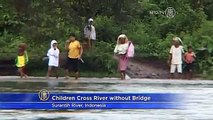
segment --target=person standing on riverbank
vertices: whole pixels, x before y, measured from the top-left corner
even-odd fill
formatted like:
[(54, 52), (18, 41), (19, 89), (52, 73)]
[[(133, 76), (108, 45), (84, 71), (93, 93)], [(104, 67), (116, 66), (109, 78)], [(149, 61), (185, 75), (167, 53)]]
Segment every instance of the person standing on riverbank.
[(184, 60), (186, 63), (186, 67), (185, 68), (186, 72), (186, 76), (184, 76), (188, 79), (192, 79), (193, 75), (193, 68), (196, 56), (194, 52), (193, 51), (192, 47), (190, 46), (188, 46), (188, 49), (184, 56)]
[(16, 66), (18, 69), (19, 74), (20, 72), (20, 77), (23, 78), (23, 77), (27, 78), (28, 77), (26, 73), (25, 74), (25, 69), (26, 65), (28, 62), (28, 55), (26, 50), (27, 48), (27, 44), (25, 43), (21, 43), (18, 48), (18, 55), (15, 60)]
[(79, 60), (83, 60), (81, 58), (83, 53), (83, 49), (79, 41), (75, 39), (77, 38), (76, 37), (75, 34), (71, 34), (69, 38), (70, 39), (66, 41), (65, 49), (69, 52), (68, 53), (67, 64), (65, 68), (65, 79), (69, 79), (69, 72), (71, 69), (74, 73), (75, 71), (75, 79), (77, 80), (79, 77)]
[(89, 47), (89, 49), (94, 49), (95, 45), (96, 37), (96, 33), (95, 28), (93, 24), (93, 20), (94, 21), (91, 17), (89, 20), (88, 18), (88, 23), (84, 28), (84, 36), (87, 41), (87, 43)]
[(48, 79), (53, 69), (55, 71), (56, 77), (57, 79), (59, 75), (58, 74), (59, 60), (59, 56), (60, 52), (58, 48), (57, 47), (57, 42), (56, 40), (52, 40), (51, 43), (50, 48), (47, 53), (47, 55), (49, 59), (48, 65), (48, 69), (46, 77)]
[(172, 79), (174, 78), (174, 74), (177, 68), (178, 75), (179, 80), (181, 78), (182, 70), (182, 62), (184, 51), (183, 46), (181, 45), (182, 43), (180, 42), (182, 42), (180, 38), (178, 37), (174, 37), (173, 40), (173, 44), (170, 49), (169, 55), (169, 59), (168, 62), (170, 66), (170, 78)]
[(118, 63), (119, 61), (118, 67), (120, 74), (121, 81), (122, 80), (124, 80), (126, 75), (126, 70), (128, 65), (129, 59), (126, 54), (127, 54), (127, 53), (129, 46), (129, 41), (126, 35), (124, 34), (122, 34), (118, 36), (117, 42), (116, 46), (114, 50), (114, 54), (117, 54), (119, 58), (119, 59)]

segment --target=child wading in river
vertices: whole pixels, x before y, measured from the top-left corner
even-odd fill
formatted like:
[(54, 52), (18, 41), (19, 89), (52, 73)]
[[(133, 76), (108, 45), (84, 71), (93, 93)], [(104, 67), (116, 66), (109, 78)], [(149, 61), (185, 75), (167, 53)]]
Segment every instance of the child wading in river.
[(25, 74), (25, 69), (26, 65), (28, 62), (28, 55), (26, 50), (27, 46), (27, 44), (23, 43), (21, 43), (18, 47), (18, 55), (15, 60), (16, 64), (17, 69), (18, 67), (18, 72), (20, 73), (20, 77), (23, 78), (23, 77), (27, 78), (28, 77), (26, 73)]
[(49, 59), (48, 66), (48, 71), (46, 77), (48, 79), (53, 69), (54, 71), (55, 69), (56, 78), (58, 78), (58, 74), (59, 60), (59, 53), (60, 53), (58, 48), (57, 47), (57, 42), (56, 40), (52, 40), (51, 43), (50, 49), (48, 51), (47, 55)]
[(65, 79), (69, 79), (69, 73), (70, 71), (75, 72), (75, 79), (77, 80), (79, 77), (79, 60), (81, 60), (82, 62), (81, 56), (82, 58), (83, 50), (83, 49), (80, 43), (77, 39), (75, 35), (75, 34), (72, 33), (69, 38), (70, 39), (66, 41), (65, 48), (68, 51), (67, 64), (65, 68)]
[(193, 68), (194, 64), (193, 66), (196, 57), (195, 52), (194, 54), (193, 50), (191, 46), (188, 46), (188, 49), (184, 56), (184, 61), (186, 62), (186, 66), (185, 69), (187, 73), (186, 74), (186, 78), (188, 79), (192, 79), (193, 73)]
[(134, 47), (132, 43), (133, 42), (130, 42), (125, 34), (122, 34), (118, 36), (116, 47), (115, 46), (114, 53), (117, 54), (118, 54), (119, 59), (118, 63), (119, 62), (118, 68), (120, 72), (121, 81), (122, 80), (124, 80), (126, 75), (126, 70), (128, 65), (129, 59), (130, 58), (134, 56)]

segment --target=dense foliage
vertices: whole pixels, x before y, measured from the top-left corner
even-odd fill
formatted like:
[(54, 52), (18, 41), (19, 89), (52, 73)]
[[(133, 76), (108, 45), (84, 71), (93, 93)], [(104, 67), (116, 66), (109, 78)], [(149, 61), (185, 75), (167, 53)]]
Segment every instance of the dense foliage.
[[(115, 68), (115, 64), (111, 57), (116, 38), (121, 33), (126, 33), (129, 38), (135, 43), (137, 56), (147, 57), (151, 56), (155, 56), (165, 60), (168, 55), (168, 51), (170, 47), (172, 37), (178, 36), (183, 40), (185, 49), (188, 45), (192, 45), (196, 53), (198, 54), (197, 67), (198, 72), (208, 75), (213, 74), (213, 11), (213, 0), (81, 0), (4, 0), (0, 0), (0, 11), (0, 53), (4, 52), (5, 53), (16, 52), (17, 46), (20, 42), (26, 42), (29, 46), (28, 48), (29, 54), (42, 56), (45, 55), (51, 40), (55, 39), (59, 41), (59, 46), (63, 52), (64, 42), (70, 33), (71, 32), (75, 32), (81, 41), (82, 39), (82, 32), (88, 18), (93, 17), (95, 21), (94, 23), (96, 27), (98, 41), (103, 41), (98, 43), (96, 49), (93, 53), (90, 52), (85, 55), (85, 60), (97, 67), (96, 69), (103, 68), (111, 73)], [(159, 12), (165, 11), (169, 7), (173, 7), (177, 14), (172, 18), (167, 18), (164, 14)]]

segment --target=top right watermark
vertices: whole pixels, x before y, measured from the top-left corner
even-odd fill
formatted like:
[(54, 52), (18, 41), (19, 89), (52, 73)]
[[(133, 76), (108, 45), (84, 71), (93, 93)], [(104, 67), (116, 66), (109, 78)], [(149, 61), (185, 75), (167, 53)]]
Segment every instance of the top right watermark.
[(176, 13), (176, 10), (172, 7), (168, 7), (163, 11), (159, 11), (161, 10), (155, 11), (149, 11), (150, 14), (155, 15), (164, 15), (169, 18), (171, 18), (175, 17)]

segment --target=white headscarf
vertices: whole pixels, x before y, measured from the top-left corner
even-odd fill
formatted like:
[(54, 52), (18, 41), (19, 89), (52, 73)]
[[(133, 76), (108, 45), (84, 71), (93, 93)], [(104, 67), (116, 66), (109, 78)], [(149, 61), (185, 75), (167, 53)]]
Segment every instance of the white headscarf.
[(51, 48), (53, 48), (53, 44), (57, 43), (57, 41), (56, 40), (52, 40), (51, 43), (50, 49)]
[(94, 19), (90, 18), (89, 17), (88, 22), (93, 22), (93, 20)]
[(120, 38), (124, 38), (126, 43), (127, 41), (128, 43), (128, 39), (126, 35), (124, 34), (122, 34), (118, 36), (117, 40), (117, 44), (119, 44), (119, 40)]

